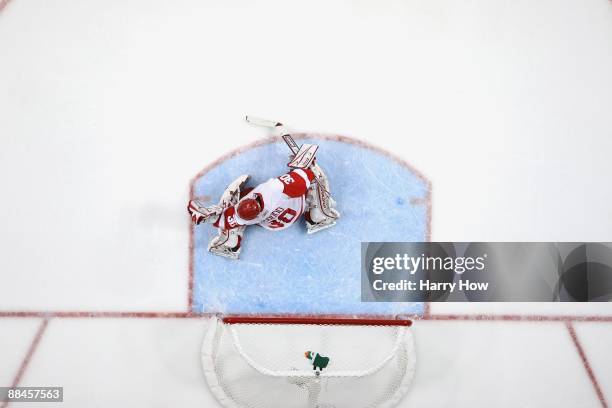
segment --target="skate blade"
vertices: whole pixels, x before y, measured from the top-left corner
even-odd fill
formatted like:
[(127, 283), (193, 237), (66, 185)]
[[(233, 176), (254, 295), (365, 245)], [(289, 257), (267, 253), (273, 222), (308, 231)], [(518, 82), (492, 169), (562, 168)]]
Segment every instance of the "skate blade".
[(307, 234), (313, 234), (318, 232), (332, 227), (336, 225), (336, 221), (332, 222), (332, 223), (320, 226), (318, 226), (311, 228), (307, 228)]
[(238, 260), (239, 259), (239, 255), (238, 253), (230, 252), (219, 252), (209, 249), (209, 252), (214, 255), (220, 256), (226, 258), (234, 260)]

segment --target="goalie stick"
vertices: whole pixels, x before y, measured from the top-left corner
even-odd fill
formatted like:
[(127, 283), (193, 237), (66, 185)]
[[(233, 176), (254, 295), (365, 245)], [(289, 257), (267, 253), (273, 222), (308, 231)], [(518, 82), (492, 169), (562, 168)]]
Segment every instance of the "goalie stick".
[[(324, 186), (323, 182), (315, 173), (315, 177), (317, 181), (317, 188), (319, 191), (319, 199), (322, 212), (328, 217), (333, 218), (337, 218), (337, 216), (331, 209), (331, 194)], [(245, 116), (246, 121), (254, 125), (263, 127), (274, 128), (284, 126), (281, 122), (269, 120), (248, 115)], [(280, 135), (285, 142), (294, 156), (300, 151), (300, 147), (289, 133)]]
[(277, 126), (283, 125), (282, 124), (282, 123), (265, 119), (260, 118), (248, 115), (245, 118), (247, 122), (258, 126), (273, 128)]
[[(278, 126), (283, 126), (282, 123), (265, 119), (260, 118), (247, 115), (246, 117), (246, 121), (254, 125), (263, 127), (274, 128)], [(281, 135), (281, 136), (291, 151), (295, 155), (299, 151), (299, 147), (295, 141), (289, 133)]]

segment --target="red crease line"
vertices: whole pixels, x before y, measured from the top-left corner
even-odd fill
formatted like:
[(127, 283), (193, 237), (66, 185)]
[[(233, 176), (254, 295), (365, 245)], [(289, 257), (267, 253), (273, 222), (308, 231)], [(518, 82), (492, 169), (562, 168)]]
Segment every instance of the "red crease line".
[[(410, 171), (426, 185), (427, 189), (425, 196), (422, 203), (426, 205), (426, 222), (425, 241), (431, 241), (432, 231), (432, 188), (431, 181), (413, 166), (403, 159), (384, 149), (359, 139), (345, 136), (314, 133), (301, 133), (292, 134), (294, 139), (298, 140), (306, 138), (335, 141), (353, 145), (372, 151), (384, 156)], [(276, 136), (269, 136), (266, 138), (262, 138), (253, 142), (235, 149), (213, 161), (196, 174), (191, 180), (189, 184), (189, 199), (195, 198), (195, 186), (196, 182), (214, 168), (218, 166), (222, 163), (240, 154), (257, 147), (268, 144), (278, 143), (281, 139)], [(189, 312), (193, 312), (194, 272), (194, 240), (195, 228), (189, 223), (189, 258), (187, 306)]]

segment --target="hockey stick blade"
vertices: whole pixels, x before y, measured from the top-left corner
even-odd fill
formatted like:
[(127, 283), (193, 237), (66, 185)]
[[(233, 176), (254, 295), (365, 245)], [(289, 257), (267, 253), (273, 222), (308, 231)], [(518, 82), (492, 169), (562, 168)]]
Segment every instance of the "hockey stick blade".
[(278, 125), (282, 124), (279, 122), (269, 120), (251, 116), (247, 115), (245, 119), (249, 123), (253, 124), (254, 125), (266, 127), (273, 128)]

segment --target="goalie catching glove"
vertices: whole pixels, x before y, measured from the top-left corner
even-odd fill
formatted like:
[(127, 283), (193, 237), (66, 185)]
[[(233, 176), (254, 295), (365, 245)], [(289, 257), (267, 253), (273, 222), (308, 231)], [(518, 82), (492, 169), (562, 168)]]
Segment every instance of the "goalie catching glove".
[(188, 211), (191, 216), (192, 222), (197, 225), (213, 217), (217, 217), (223, 212), (223, 208), (217, 205), (210, 206), (206, 207), (200, 201), (196, 200), (190, 200), (188, 206)]
[(225, 209), (236, 204), (239, 199), (241, 188), (250, 176), (247, 175), (241, 175), (232, 182), (226, 189), (220, 199), (218, 205), (206, 206), (200, 201), (196, 199), (190, 200), (187, 209), (191, 217), (194, 224), (198, 225), (204, 221), (210, 220), (213, 222), (222, 214)]

